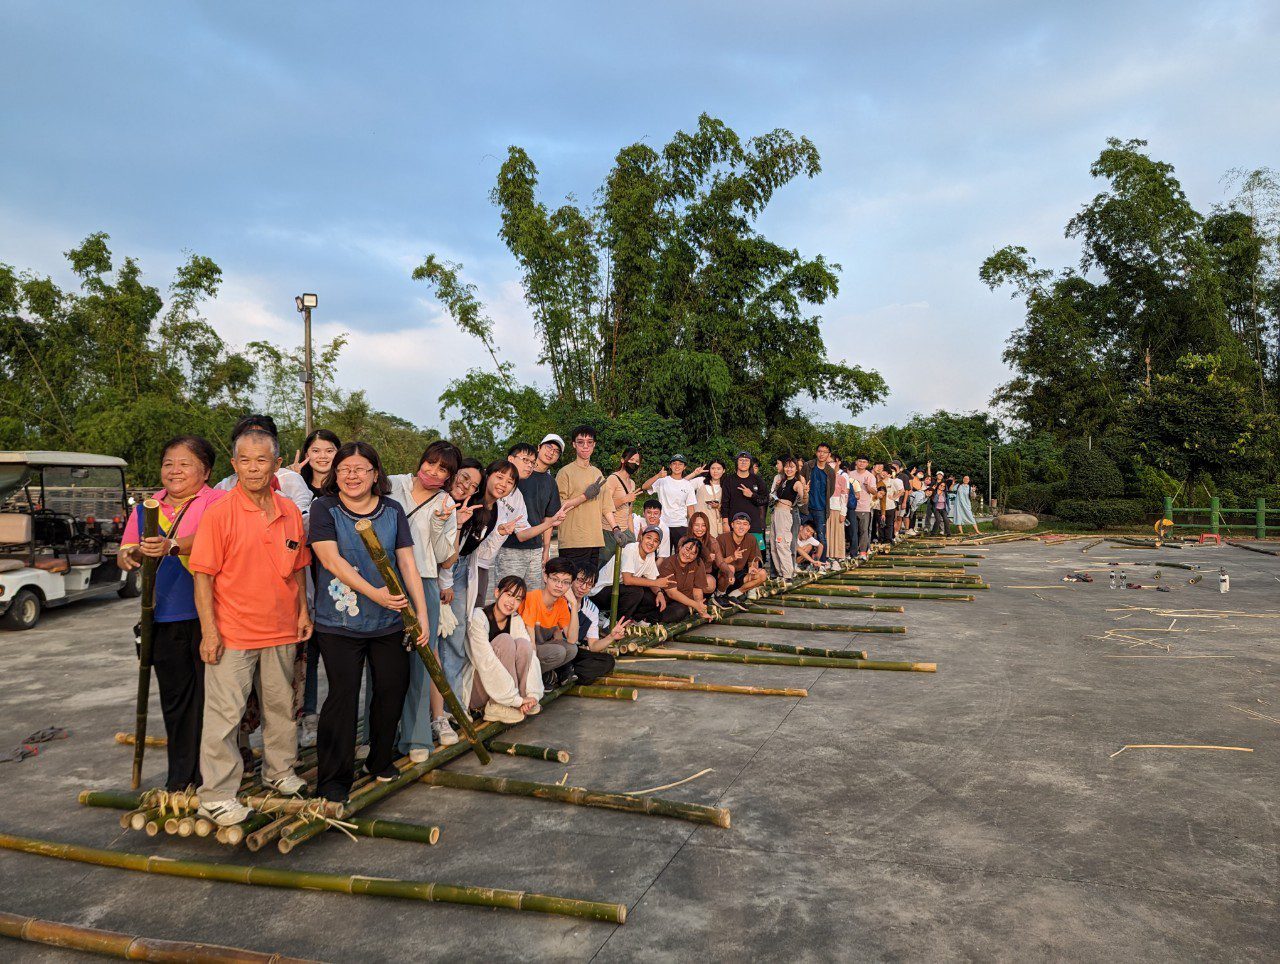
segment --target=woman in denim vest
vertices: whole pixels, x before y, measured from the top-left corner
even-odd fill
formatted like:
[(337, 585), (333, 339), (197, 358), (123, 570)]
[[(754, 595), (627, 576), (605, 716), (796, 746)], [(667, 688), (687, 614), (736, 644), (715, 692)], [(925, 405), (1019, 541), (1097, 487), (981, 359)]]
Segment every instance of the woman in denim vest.
[[(317, 795), (334, 801), (346, 800), (353, 781), (358, 698), (365, 662), (371, 667), (372, 687), (366, 771), (381, 782), (395, 777), (395, 738), (409, 681), (410, 654), (404, 649), (401, 611), (412, 602), (422, 627), (429, 626), (421, 581), (413, 552), (413, 542), (405, 512), (395, 500), (387, 497), (391, 489), (375, 448), (361, 441), (340, 446), (322, 497), (312, 505), (309, 539), (316, 559), (315, 638), (325, 666), (330, 690), (321, 710), (317, 736)], [(410, 598), (388, 591), (354, 525), (361, 520), (369, 520)], [(425, 629), (417, 644), (426, 644), (429, 630)]]

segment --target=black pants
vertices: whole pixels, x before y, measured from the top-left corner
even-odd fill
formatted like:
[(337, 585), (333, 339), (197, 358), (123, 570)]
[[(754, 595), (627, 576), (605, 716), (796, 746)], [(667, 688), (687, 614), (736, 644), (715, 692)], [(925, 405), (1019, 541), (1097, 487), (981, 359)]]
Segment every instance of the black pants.
[(687, 534), (688, 530), (688, 526), (678, 526), (674, 527), (669, 527), (669, 541), (672, 554), (676, 554), (678, 548), (679, 540)]
[[(688, 615), (688, 608), (683, 604), (669, 600), (664, 610), (658, 610), (655, 593), (650, 587), (621, 585), (619, 589), (618, 617), (653, 623), (667, 623), (679, 621)], [(610, 611), (612, 603), (612, 586), (607, 586), (600, 592), (597, 603), (602, 613)]]
[(609, 675), (615, 668), (615, 658), (607, 652), (592, 652), (584, 647), (579, 647), (577, 654), (571, 664), (573, 673), (581, 684), (586, 685)]
[(579, 547), (577, 548), (562, 548), (558, 550), (558, 556), (568, 560), (579, 566), (584, 565), (589, 566), (598, 572), (600, 564), (601, 547)]
[(189, 786), (198, 787), (202, 784), (199, 768), (204, 699), (204, 665), (199, 653), (202, 634), (199, 619), (191, 619), (172, 622), (158, 622), (153, 625), (152, 662), (157, 678), (162, 713), (167, 737), (168, 771), (166, 789), (181, 790)]
[(946, 507), (940, 508), (934, 507), (932, 522), (929, 527), (929, 532), (931, 533), (938, 531), (944, 536), (950, 535), (950, 521), (948, 517)]
[(409, 683), (409, 660), (418, 656), (406, 652), (403, 645), (403, 632), (399, 629), (378, 637), (359, 637), (337, 634), (317, 628), (315, 638), (323, 660), (329, 687), (328, 694), (321, 709), (317, 731), (317, 795), (336, 802), (347, 799), (354, 779), (356, 732), (360, 688), (366, 659), (370, 667), (372, 679), (372, 695), (368, 726), (370, 752), (365, 764), (367, 771), (376, 775), (392, 769), (396, 755), (396, 733)]

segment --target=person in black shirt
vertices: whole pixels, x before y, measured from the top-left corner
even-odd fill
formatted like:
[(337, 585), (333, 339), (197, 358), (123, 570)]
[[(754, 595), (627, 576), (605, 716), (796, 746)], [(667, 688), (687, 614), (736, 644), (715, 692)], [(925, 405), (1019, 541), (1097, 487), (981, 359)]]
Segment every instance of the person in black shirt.
[(722, 485), (723, 489), (721, 515), (729, 523), (737, 513), (745, 513), (750, 521), (749, 531), (755, 535), (757, 543), (763, 552), (764, 547), (765, 509), (768, 504), (769, 494), (758, 475), (753, 469), (753, 459), (750, 453), (743, 451), (738, 453), (735, 474), (723, 477)]

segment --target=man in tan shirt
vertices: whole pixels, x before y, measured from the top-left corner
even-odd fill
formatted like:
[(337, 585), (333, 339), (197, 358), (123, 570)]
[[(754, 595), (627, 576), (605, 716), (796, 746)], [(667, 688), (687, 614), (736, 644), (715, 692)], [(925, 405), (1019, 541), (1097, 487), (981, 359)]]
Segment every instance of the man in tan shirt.
[(600, 554), (604, 541), (601, 525), (603, 509), (603, 501), (600, 496), (604, 480), (603, 473), (590, 461), (596, 445), (596, 432), (592, 427), (584, 425), (573, 430), (571, 438), (576, 460), (559, 470), (556, 476), (557, 487), (563, 507), (570, 508), (558, 530), (558, 555), (580, 565), (589, 565), (599, 570)]

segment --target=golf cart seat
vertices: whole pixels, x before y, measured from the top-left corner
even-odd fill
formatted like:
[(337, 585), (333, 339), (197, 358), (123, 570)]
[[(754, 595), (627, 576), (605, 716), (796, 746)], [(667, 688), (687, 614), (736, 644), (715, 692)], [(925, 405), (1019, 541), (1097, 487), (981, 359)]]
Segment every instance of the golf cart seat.
[(92, 553), (72, 553), (66, 558), (71, 567), (95, 567), (103, 561), (103, 556), (99, 553), (94, 552)]
[(0, 545), (15, 545), (24, 546), (30, 543), (33, 537), (33, 521), (31, 516), (25, 513), (5, 512), (0, 512)]
[(10, 572), (19, 570), (25, 567), (25, 562), (16, 559), (4, 558), (0, 558), (0, 573)]
[(34, 568), (56, 574), (66, 573), (69, 568), (68, 560), (64, 558), (54, 557), (43, 557), (35, 560), (34, 564)]

